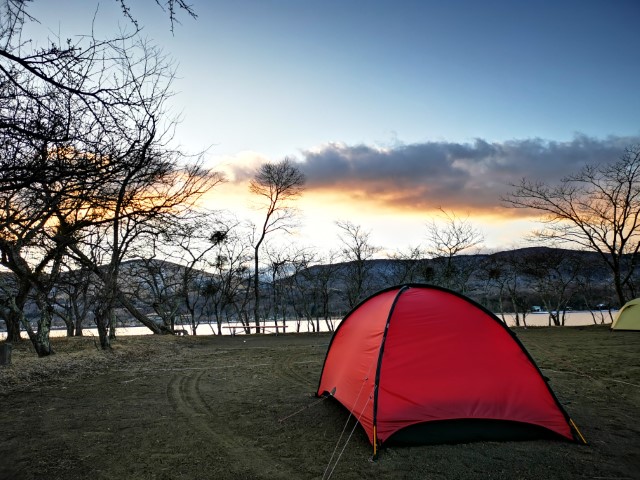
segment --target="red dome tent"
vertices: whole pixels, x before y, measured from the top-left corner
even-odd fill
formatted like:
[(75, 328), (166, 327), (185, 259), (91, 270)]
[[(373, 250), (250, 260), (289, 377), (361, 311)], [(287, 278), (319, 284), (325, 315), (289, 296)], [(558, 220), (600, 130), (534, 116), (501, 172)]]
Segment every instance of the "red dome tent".
[(317, 392), (319, 396), (330, 394), (346, 407), (363, 426), (376, 454), (377, 446), (388, 441), (403, 443), (442, 443), (478, 440), (554, 437), (586, 442), (560, 404), (531, 357), (510, 329), (492, 313), (473, 301), (457, 293), (434, 286), (412, 284), (389, 288), (371, 296), (351, 311), (343, 320), (332, 337), (323, 367)]

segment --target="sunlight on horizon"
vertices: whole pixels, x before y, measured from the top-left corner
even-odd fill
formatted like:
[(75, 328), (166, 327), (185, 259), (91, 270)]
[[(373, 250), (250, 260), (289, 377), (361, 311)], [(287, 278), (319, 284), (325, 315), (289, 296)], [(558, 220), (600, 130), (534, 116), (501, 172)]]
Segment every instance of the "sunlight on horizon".
[[(378, 258), (424, 244), (426, 240), (426, 224), (432, 220), (442, 223), (439, 205), (430, 208), (414, 209), (386, 204), (382, 201), (370, 198), (364, 191), (356, 195), (343, 189), (336, 190), (327, 188), (315, 189), (307, 188), (299, 199), (289, 204), (298, 210), (298, 228), (294, 229), (291, 236), (275, 235), (269, 239), (276, 244), (293, 244), (299, 248), (315, 248), (324, 254), (339, 247), (339, 230), (336, 221), (348, 221), (361, 226), (370, 234), (371, 243), (381, 248)], [(517, 218), (514, 211), (505, 208), (505, 215), (501, 215), (494, 209), (484, 212), (474, 212), (462, 209), (458, 210), (443, 207), (445, 211), (452, 212), (461, 219), (468, 219), (485, 237), (481, 251), (486, 252), (522, 247), (525, 243), (525, 236), (537, 226), (535, 219), (527, 218)], [(249, 193), (248, 181), (228, 181), (217, 186), (205, 196), (203, 205), (211, 209), (228, 211), (238, 219), (250, 221), (257, 225), (264, 219), (264, 210), (256, 197)], [(243, 159), (241, 167), (258, 166), (261, 160), (248, 156)]]

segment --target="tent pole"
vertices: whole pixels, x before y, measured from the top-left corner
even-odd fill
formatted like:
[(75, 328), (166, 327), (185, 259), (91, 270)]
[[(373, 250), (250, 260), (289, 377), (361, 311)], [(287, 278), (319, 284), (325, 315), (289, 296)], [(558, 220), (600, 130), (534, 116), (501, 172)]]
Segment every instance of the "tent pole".
[(377, 432), (376, 425), (373, 425), (373, 460), (376, 460), (377, 458)]
[(569, 418), (569, 421), (574, 430), (577, 434), (580, 439), (583, 443), (583, 444), (588, 445), (588, 443), (581, 433), (577, 426), (573, 420), (574, 419)]

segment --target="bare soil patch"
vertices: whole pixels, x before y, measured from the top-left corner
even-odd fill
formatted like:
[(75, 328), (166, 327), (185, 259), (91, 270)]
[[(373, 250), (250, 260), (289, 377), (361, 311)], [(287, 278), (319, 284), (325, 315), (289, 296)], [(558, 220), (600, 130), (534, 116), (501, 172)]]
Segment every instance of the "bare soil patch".
[(14, 345), (12, 366), (0, 367), (0, 479), (320, 479), (333, 468), (329, 459), (340, 457), (330, 478), (339, 479), (542, 479), (627, 479), (640, 478), (640, 332), (615, 332), (597, 327), (516, 329), (517, 334), (541, 368), (561, 402), (589, 441), (588, 447), (560, 441), (486, 442), (452, 445), (383, 448), (377, 462), (370, 461), (372, 449), (360, 427), (356, 427), (343, 452), (344, 440), (353, 432), (353, 419), (348, 423), (341, 444), (337, 444), (349, 414), (333, 400), (319, 400), (313, 396), (331, 335), (323, 334), (179, 337), (140, 336), (119, 338), (110, 352), (99, 351), (91, 338), (54, 339), (57, 355), (42, 359), (35, 357), (28, 344)]

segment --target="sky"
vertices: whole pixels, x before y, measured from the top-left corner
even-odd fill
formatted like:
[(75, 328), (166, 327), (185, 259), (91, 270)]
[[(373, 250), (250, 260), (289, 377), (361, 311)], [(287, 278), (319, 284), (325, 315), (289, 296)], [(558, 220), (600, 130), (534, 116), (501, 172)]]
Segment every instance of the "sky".
[[(246, 184), (259, 164), (288, 157), (296, 161), (307, 178), (306, 191), (298, 203), (301, 224), (292, 241), (300, 245), (324, 249), (338, 247), (337, 221), (351, 221), (370, 233), (370, 241), (390, 253), (426, 242), (426, 226), (441, 209), (469, 221), (484, 233), (486, 251), (517, 247), (536, 223), (521, 211), (507, 208), (501, 200), (523, 178), (552, 183), (590, 163), (617, 161), (626, 146), (640, 142), (640, 3), (636, 0), (559, 0), (503, 1), (263, 0), (191, 0), (197, 20), (180, 12), (172, 33), (168, 16), (151, 0), (130, 0), (131, 12), (143, 27), (143, 34), (156, 42), (177, 65), (172, 112), (182, 118), (174, 139), (186, 152), (203, 152), (206, 165), (226, 173), (228, 181), (209, 195), (210, 208), (230, 208), (239, 216), (259, 221), (261, 217)], [(35, 0), (30, 11), (51, 35), (65, 38), (90, 31), (92, 17), (97, 35), (131, 27), (115, 0), (58, 0)]]

